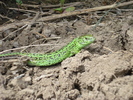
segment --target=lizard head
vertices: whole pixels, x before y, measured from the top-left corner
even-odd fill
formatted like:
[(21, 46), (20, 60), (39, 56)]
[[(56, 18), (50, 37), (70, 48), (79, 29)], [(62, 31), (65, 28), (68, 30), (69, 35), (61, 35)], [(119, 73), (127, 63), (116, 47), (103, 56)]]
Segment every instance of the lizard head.
[(79, 37), (77, 42), (78, 42), (79, 49), (80, 48), (82, 48), (87, 46), (95, 41), (95, 38), (91, 35), (83, 35), (85, 36), (81, 36)]

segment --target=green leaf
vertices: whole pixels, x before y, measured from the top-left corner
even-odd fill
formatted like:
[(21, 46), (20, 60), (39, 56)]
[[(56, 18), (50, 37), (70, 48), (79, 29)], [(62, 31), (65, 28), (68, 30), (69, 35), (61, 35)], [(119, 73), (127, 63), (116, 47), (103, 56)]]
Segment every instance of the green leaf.
[(70, 7), (66, 8), (64, 12), (70, 12), (75, 10), (75, 7)]
[(16, 0), (16, 3), (20, 5), (23, 3), (22, 0)]
[(57, 8), (53, 10), (60, 12), (61, 14), (63, 12), (63, 8)]

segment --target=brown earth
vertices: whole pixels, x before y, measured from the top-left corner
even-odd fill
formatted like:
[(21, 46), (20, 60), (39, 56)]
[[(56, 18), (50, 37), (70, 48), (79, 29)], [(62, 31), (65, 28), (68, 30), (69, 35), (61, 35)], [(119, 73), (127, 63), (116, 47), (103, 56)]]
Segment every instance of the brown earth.
[[(96, 38), (96, 42), (85, 48), (79, 53), (72, 57), (68, 58), (61, 63), (50, 67), (30, 67), (22, 64), (22, 62), (18, 64), (10, 63), (0, 63), (0, 100), (133, 100), (133, 12), (120, 12), (119, 14), (115, 14), (111, 13), (94, 29), (95, 25), (87, 25), (84, 21), (86, 20), (77, 20), (79, 21), (71, 20), (72, 21), (63, 20), (60, 22), (50, 22), (46, 24), (43, 24), (42, 34), (46, 36), (55, 37), (62, 37), (59, 39), (53, 39), (47, 40), (41, 37), (34, 33), (35, 31), (39, 31), (41, 25), (39, 24), (33, 27), (29, 32), (24, 31), (20, 35), (20, 32), (14, 34), (9, 37), (0, 44), (1, 45), (0, 50), (4, 50), (32, 44), (50, 44), (47, 46), (40, 46), (32, 47), (28, 48), (26, 52), (41, 53), (51, 52), (57, 50), (68, 43), (74, 38), (86, 34), (92, 34)], [(8, 35), (8, 32), (5, 31), (4, 33), (0, 34), (0, 39), (1, 39)]]

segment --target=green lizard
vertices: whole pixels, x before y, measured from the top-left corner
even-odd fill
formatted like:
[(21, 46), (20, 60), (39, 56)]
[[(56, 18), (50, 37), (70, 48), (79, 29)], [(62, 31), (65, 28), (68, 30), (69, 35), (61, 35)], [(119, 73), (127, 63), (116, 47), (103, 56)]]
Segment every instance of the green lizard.
[(27, 64), (31, 66), (48, 66), (56, 64), (62, 61), (67, 58), (72, 56), (76, 54), (83, 48), (94, 42), (95, 38), (91, 35), (85, 35), (83, 36), (79, 36), (81, 37), (76, 38), (65, 46), (59, 50), (58, 50), (54, 52), (45, 54), (33, 53), (25, 53), (17, 52), (4, 54), (0, 54), (0, 57), (6, 56), (10, 56), (17, 55), (30, 57), (30, 60), (27, 61)]

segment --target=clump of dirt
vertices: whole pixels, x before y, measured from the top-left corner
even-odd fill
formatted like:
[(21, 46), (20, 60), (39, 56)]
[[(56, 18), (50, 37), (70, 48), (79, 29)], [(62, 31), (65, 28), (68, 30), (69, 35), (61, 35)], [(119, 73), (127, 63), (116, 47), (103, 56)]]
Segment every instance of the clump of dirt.
[[(103, 55), (98, 57), (93, 55), (86, 51), (82, 52), (84, 53), (80, 53), (75, 56), (76, 57), (69, 58), (62, 62), (62, 66), (63, 70), (60, 71), (61, 75), (59, 77), (59, 82), (63, 83), (64, 80), (66, 82), (60, 86), (63, 88), (61, 93), (66, 94), (66, 98), (62, 98), (63, 100), (67, 98), (71, 99), (75, 99), (88, 100), (88, 99), (95, 100), (95, 99), (102, 100), (108, 99), (113, 100), (123, 99), (128, 100), (126, 99), (132, 98), (132, 94), (133, 90), (132, 85), (133, 78), (131, 75), (130, 77), (132, 70), (132, 66), (131, 62), (133, 59), (133, 55), (128, 52), (124, 51), (120, 51), (112, 53), (107, 55)], [(77, 92), (76, 93), (72, 95), (70, 91), (74, 91)], [(77, 91), (78, 89), (78, 92), (75, 91)]]
[[(133, 27), (133, 12), (121, 12), (121, 14), (115, 16), (111, 14), (95, 28), (95, 25), (88, 25), (82, 20), (76, 20), (69, 21), (65, 20), (61, 22), (50, 22), (46, 24), (37, 24), (31, 28), (31, 30), (20, 32), (16, 32), (0, 42), (1, 47), (0, 49), (1, 51), (27, 45), (35, 44), (33, 45), (41, 44), (45, 44), (42, 46), (36, 46), (28, 48), (25, 52), (40, 53), (45, 53), (54, 51), (59, 49), (65, 45), (69, 42), (75, 37), (87, 34), (91, 34), (97, 39), (94, 43), (89, 46), (85, 48), (79, 53), (72, 57), (66, 59), (62, 62), (56, 65), (51, 66), (47, 67), (31, 67), (26, 65), (19, 59), (17, 63), (9, 62), (0, 62), (0, 99), (3, 100), (65, 100), (133, 100)], [(0, 35), (0, 39), (2, 39), (9, 35), (7, 30)], [(35, 32), (41, 30), (42, 36), (39, 35)], [(46, 40), (43, 36), (51, 37)]]

